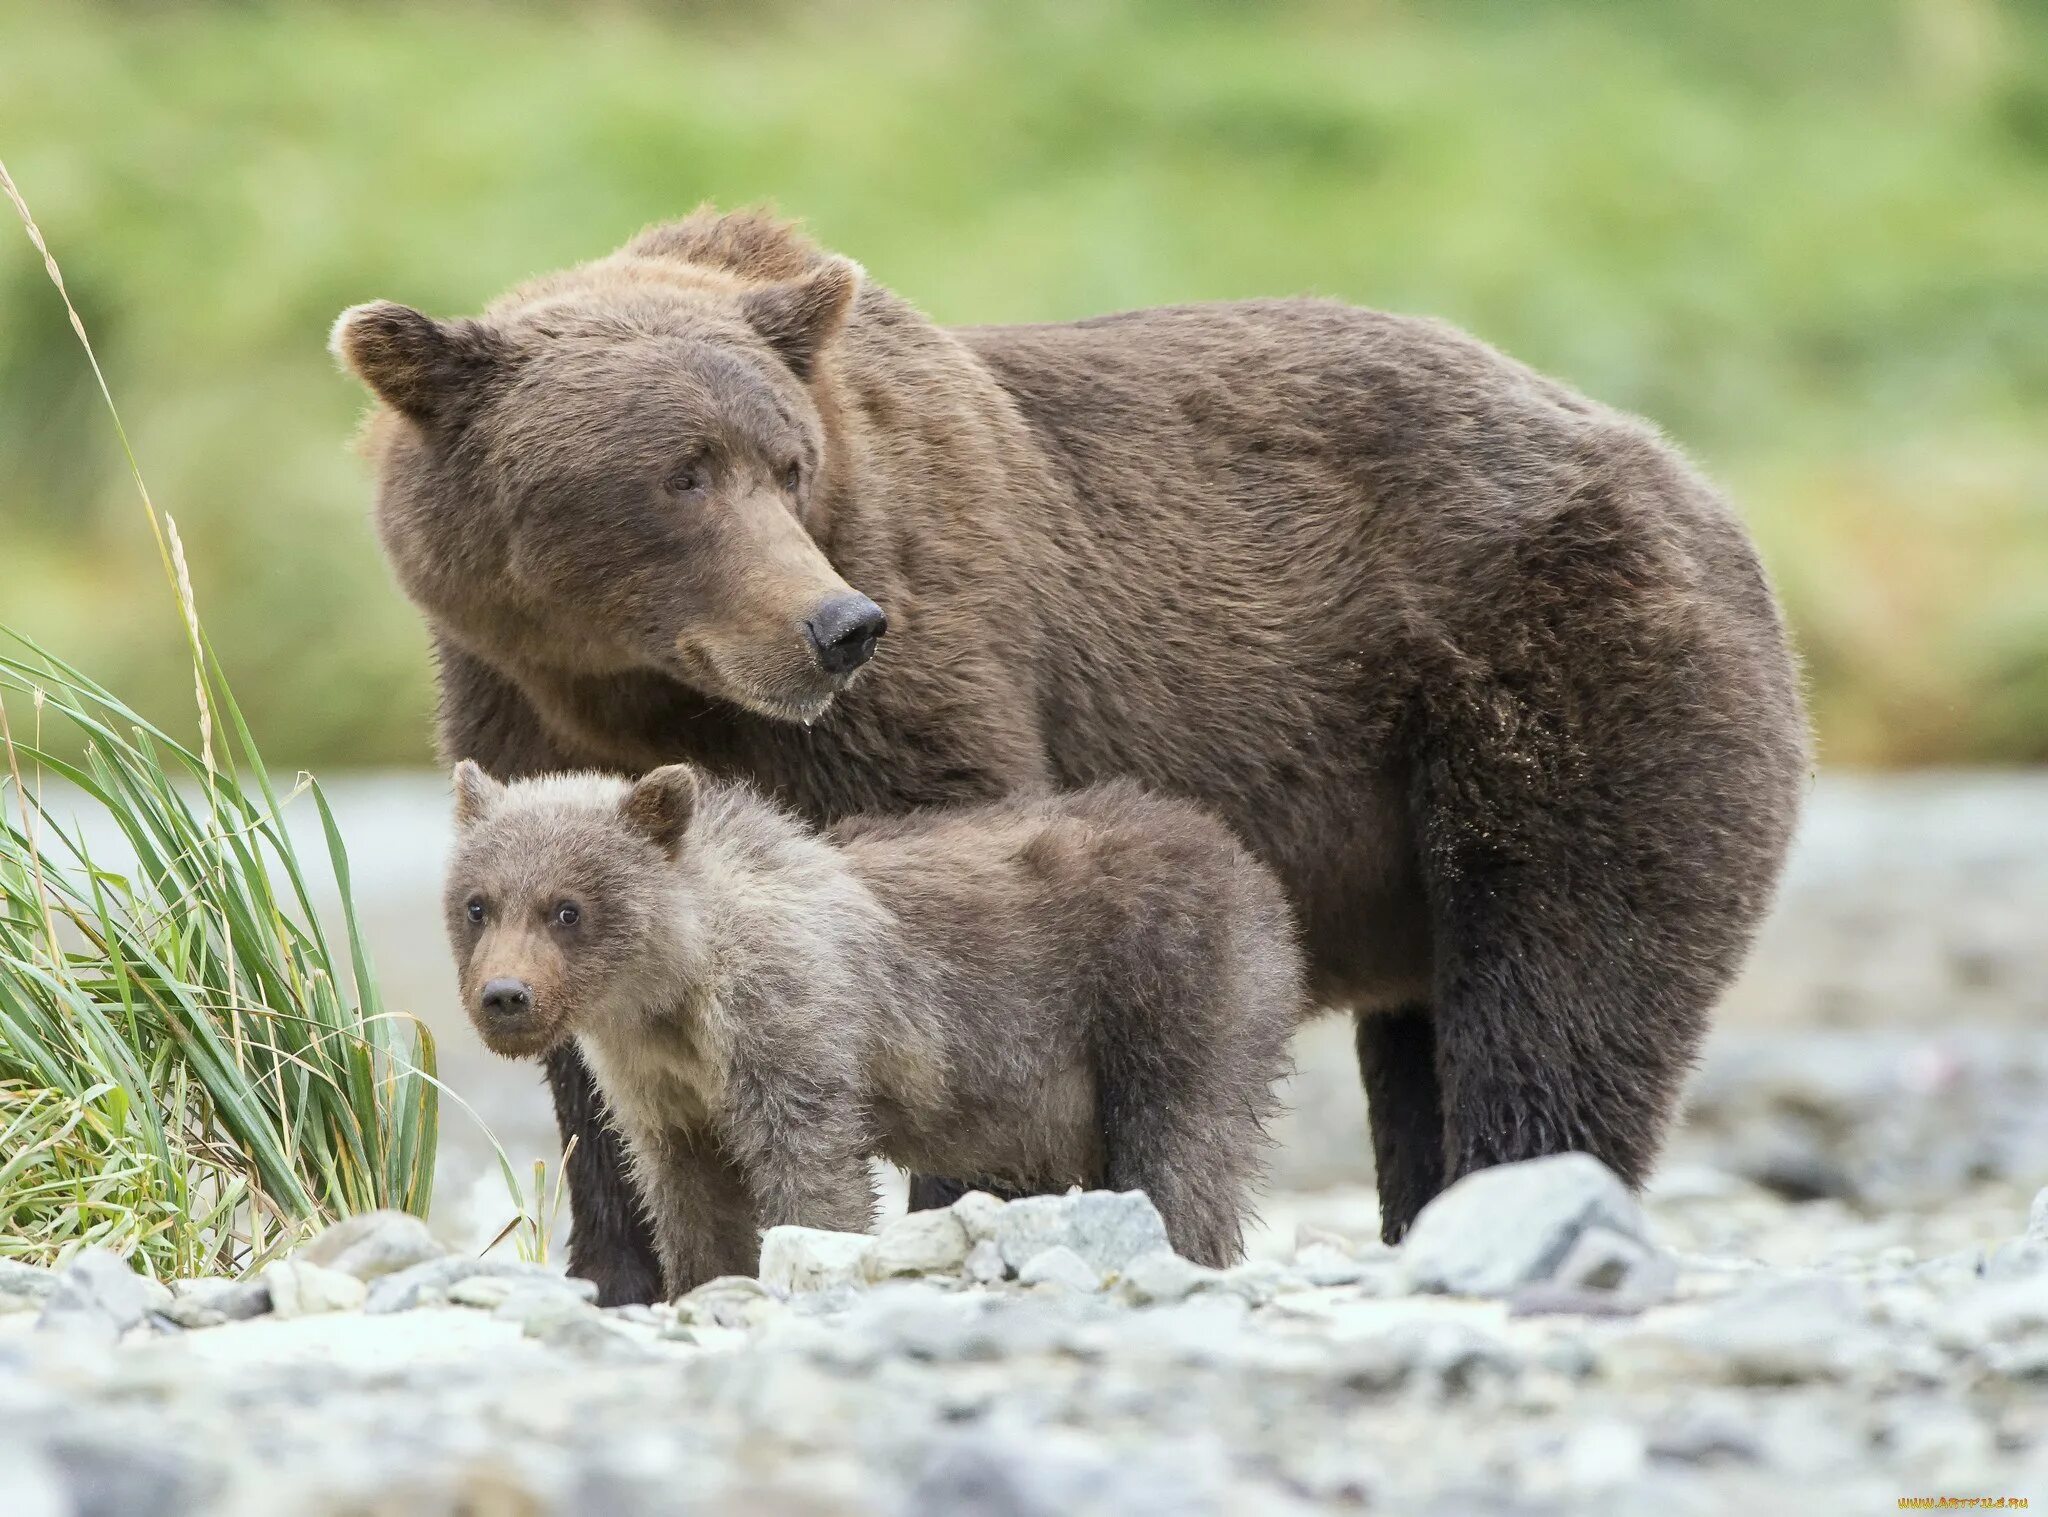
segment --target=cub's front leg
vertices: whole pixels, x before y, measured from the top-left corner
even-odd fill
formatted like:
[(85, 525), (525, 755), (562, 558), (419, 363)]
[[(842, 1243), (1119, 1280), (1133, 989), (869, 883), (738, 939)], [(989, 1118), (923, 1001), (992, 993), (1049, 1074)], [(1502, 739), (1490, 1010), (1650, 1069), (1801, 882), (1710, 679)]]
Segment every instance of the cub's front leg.
[(721, 1139), (745, 1175), (759, 1227), (793, 1225), (835, 1231), (864, 1232), (872, 1229), (874, 1204), (867, 1126), (859, 1099), (842, 1083), (788, 1070), (762, 1075), (750, 1071), (736, 1074), (729, 1084), (720, 1130)]
[(669, 1128), (635, 1136), (632, 1142), (636, 1182), (643, 1196), (664, 1274), (668, 1299), (675, 1299), (707, 1281), (725, 1275), (753, 1275), (758, 1269), (759, 1237), (754, 1205), (741, 1169), (710, 1132)]

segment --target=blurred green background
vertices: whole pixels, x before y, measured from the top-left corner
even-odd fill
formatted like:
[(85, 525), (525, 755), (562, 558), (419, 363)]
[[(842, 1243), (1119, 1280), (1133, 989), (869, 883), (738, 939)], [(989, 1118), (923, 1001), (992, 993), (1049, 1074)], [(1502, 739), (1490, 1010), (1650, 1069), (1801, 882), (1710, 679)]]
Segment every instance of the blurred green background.
[[(522, 276), (609, 250), (641, 225), (697, 203), (773, 200), (942, 322), (1056, 320), (1139, 304), (1306, 291), (1447, 317), (1605, 400), (1652, 416), (1732, 490), (1754, 527), (1796, 622), (1829, 765), (2048, 761), (2048, 7), (2035, 0), (1707, 0), (1408, 4), (880, 3), (812, 5), (130, 4), (0, 0), (0, 150), (39, 217), (96, 339), (156, 498), (184, 529), (203, 616), (272, 759), (328, 767), (426, 762), (431, 691), (422, 635), (382, 570), (368, 525), (369, 478), (347, 445), (362, 399), (323, 351), (337, 310), (378, 295), (460, 313)], [(181, 632), (121, 460), (61, 311), (24, 237), (0, 235), (0, 613), (167, 719), (190, 721)]]

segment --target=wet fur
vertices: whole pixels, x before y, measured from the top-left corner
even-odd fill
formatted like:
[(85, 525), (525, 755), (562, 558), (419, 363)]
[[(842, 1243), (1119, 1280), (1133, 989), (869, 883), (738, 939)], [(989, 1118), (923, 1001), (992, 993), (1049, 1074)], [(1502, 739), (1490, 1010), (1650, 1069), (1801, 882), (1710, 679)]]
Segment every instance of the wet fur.
[[(1647, 426), (1575, 394), (1443, 324), (1304, 299), (1177, 307), (1039, 327), (939, 329), (871, 280), (798, 383), (737, 315), (740, 293), (814, 275), (832, 260), (772, 217), (702, 213), (638, 237), (623, 253), (516, 290), (485, 313), (503, 372), (459, 383), (459, 419), (425, 424), (386, 409), (372, 425), (381, 532), (402, 583), (430, 620), (440, 657), (442, 747), (508, 776), (582, 764), (635, 771), (680, 758), (756, 783), (810, 820), (895, 812), (1127, 777), (1211, 807), (1280, 875), (1300, 921), (1316, 998), (1364, 1015), (1358, 1037), (1388, 1239), (1446, 1182), (1478, 1166), (1572, 1148), (1594, 1152), (1634, 1182), (1646, 1175), (1710, 1013), (1770, 902), (1806, 781), (1806, 725), (1784, 627), (1756, 555), (1728, 504)], [(648, 613), (646, 584), (672, 585), (676, 605), (710, 604), (746, 563), (665, 547), (667, 527), (622, 503), (614, 484), (641, 444), (535, 398), (538, 380), (621, 413), (699, 348), (633, 365), (649, 335), (688, 331), (718, 355), (703, 393), (796, 408), (817, 447), (817, 474), (796, 514), (840, 576), (887, 609), (893, 628), (875, 663), (812, 727), (765, 719), (613, 645)], [(565, 1053), (549, 1066), (564, 1136), (575, 1136), (573, 1265), (616, 1301), (650, 1294), (654, 1266), (583, 1070)], [(594, 565), (570, 590), (531, 590), (537, 565)]]
[[(1025, 1188), (1105, 1187), (1150, 1193), (1178, 1252), (1213, 1266), (1232, 1262), (1289, 1038), (1305, 1005), (1292, 925), (1280, 886), (1221, 826), (1187, 804), (1148, 797), (1129, 784), (844, 826), (824, 837), (741, 785), (705, 786), (669, 856), (623, 781), (578, 777), (527, 781), (468, 811), (449, 878), (449, 919), (466, 995), (513, 965), (551, 965), (541, 997), (551, 1038), (574, 1038), (626, 1142), (671, 1294), (723, 1273), (754, 1272), (758, 1229), (782, 1223), (860, 1231), (872, 1221), (868, 1157)], [(565, 897), (583, 903), (583, 919), (570, 939), (548, 927), (547, 908)], [(470, 900), (490, 902), (490, 925), (467, 921)]]

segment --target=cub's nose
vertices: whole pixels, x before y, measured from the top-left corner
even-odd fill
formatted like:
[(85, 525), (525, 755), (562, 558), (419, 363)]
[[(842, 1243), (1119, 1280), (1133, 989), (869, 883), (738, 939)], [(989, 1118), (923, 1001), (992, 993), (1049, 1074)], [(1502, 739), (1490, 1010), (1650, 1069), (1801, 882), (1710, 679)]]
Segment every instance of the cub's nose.
[(507, 1019), (525, 1015), (533, 1009), (533, 998), (530, 986), (521, 980), (502, 978), (487, 982), (480, 993), (480, 1004), (485, 1015), (492, 1018)]
[(878, 605), (863, 595), (853, 593), (832, 597), (821, 605), (804, 626), (818, 665), (828, 674), (841, 675), (852, 672), (871, 659), (888, 625), (886, 615)]

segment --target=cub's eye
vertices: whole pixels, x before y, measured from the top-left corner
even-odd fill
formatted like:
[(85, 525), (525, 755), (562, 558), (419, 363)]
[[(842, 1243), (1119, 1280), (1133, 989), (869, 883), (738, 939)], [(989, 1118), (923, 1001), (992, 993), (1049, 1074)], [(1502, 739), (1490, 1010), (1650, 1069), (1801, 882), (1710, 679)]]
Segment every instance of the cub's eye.
[(693, 456), (675, 468), (665, 481), (666, 488), (673, 493), (680, 495), (699, 495), (708, 487), (709, 471), (708, 461), (702, 453)]
[(574, 902), (563, 902), (555, 908), (552, 917), (554, 924), (561, 927), (574, 927), (580, 920), (581, 914), (580, 909)]
[(784, 473), (783, 486), (786, 491), (792, 494), (796, 493), (800, 486), (802, 478), (802, 468), (800, 463), (792, 462), (787, 467)]
[(481, 899), (473, 898), (467, 903), (466, 910), (467, 918), (473, 924), (482, 924), (486, 916), (485, 903)]

